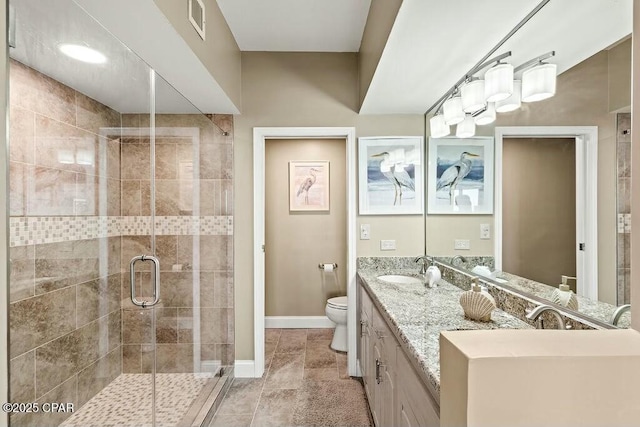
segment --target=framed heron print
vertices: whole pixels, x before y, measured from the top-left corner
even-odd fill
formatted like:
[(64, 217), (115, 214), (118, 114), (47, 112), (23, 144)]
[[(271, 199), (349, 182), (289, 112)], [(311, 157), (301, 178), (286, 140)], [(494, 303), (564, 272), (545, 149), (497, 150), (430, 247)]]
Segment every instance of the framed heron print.
[(289, 164), (289, 191), (290, 211), (329, 211), (330, 186), (329, 161), (291, 161)]
[(493, 199), (494, 149), (493, 138), (430, 138), (428, 156), (428, 214), (493, 214)]
[(419, 136), (410, 137), (360, 137), (358, 146), (359, 156), (359, 214), (364, 215), (422, 214), (424, 209), (423, 188), (423, 138)]

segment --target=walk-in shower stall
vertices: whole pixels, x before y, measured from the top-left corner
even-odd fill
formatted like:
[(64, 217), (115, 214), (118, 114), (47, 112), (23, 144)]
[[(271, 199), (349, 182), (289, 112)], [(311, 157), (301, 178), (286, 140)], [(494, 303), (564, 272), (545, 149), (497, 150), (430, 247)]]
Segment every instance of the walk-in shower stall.
[[(200, 425), (223, 385), (234, 360), (233, 303), (232, 169), (233, 119), (231, 115), (203, 114), (72, 0), (11, 0), (12, 32), (10, 53), (10, 282), (9, 345), (11, 402), (72, 403), (74, 412), (10, 414), (11, 426)], [(83, 57), (82, 47), (94, 48), (93, 56)]]

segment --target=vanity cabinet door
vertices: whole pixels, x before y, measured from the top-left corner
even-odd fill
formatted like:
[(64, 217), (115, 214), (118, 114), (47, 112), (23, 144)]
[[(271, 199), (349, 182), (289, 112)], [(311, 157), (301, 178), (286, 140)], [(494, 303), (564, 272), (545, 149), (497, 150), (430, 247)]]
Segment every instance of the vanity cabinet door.
[(371, 314), (372, 302), (365, 290), (361, 286), (360, 291), (360, 333), (360, 365), (365, 391), (370, 402), (374, 402), (374, 377), (373, 379), (374, 371), (373, 342), (372, 337)]
[(372, 323), (376, 342), (379, 349), (379, 361), (376, 394), (378, 401), (378, 417), (380, 422), (379, 426), (396, 426), (396, 354), (398, 345), (395, 337), (378, 311), (374, 309)]
[(397, 353), (397, 380), (399, 385), (398, 389), (397, 400), (398, 415), (397, 425), (406, 426), (439, 427), (440, 423), (438, 412), (438, 407), (431, 394), (426, 388), (415, 370), (400, 348)]

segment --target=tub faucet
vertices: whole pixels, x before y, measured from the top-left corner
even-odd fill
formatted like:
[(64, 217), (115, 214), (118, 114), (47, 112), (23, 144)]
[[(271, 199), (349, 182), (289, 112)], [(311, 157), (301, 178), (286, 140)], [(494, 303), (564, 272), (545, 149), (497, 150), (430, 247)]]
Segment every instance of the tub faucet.
[(541, 316), (544, 312), (549, 312), (553, 314), (557, 320), (558, 324), (558, 329), (562, 330), (569, 329), (566, 324), (564, 319), (561, 314), (558, 310), (548, 305), (543, 304), (538, 306), (526, 314), (526, 318), (530, 320), (536, 321), (536, 329), (544, 329), (543, 322)]
[(626, 311), (630, 311), (631, 307), (631, 305), (629, 304), (625, 304), (618, 307), (613, 314), (610, 322), (611, 322), (612, 325), (617, 326), (619, 321), (621, 317)]
[(430, 260), (433, 258), (426, 256), (428, 255), (421, 255), (423, 256), (419, 256), (414, 259), (414, 262), (419, 263), (421, 260), (422, 262), (420, 270), (420, 274), (426, 274), (429, 262), (433, 262)]

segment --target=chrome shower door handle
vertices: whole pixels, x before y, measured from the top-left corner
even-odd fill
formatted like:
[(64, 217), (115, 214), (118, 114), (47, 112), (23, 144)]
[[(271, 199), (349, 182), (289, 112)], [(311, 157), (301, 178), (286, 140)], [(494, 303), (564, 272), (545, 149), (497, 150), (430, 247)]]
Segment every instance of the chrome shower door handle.
[[(144, 308), (156, 305), (159, 301), (160, 297), (160, 267), (158, 258), (151, 255), (140, 255), (132, 258), (130, 262), (130, 276), (131, 298), (133, 304)], [(147, 301), (140, 301), (136, 299), (135, 284), (135, 264), (139, 261), (151, 261), (154, 265), (154, 286), (153, 299), (151, 302)]]

